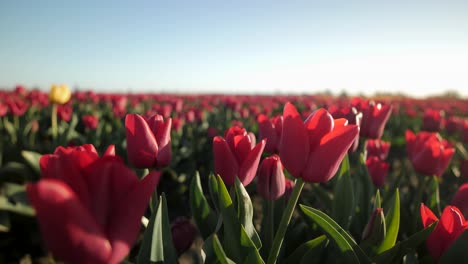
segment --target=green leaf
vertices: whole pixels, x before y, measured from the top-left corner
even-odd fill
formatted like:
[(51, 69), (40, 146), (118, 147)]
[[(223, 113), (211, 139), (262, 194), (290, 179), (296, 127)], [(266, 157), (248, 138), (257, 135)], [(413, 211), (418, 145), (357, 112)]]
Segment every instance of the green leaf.
[(230, 196), (224, 183), (221, 177), (218, 174), (217, 178), (218, 204), (222, 215), (223, 223), (223, 243), (225, 251), (228, 257), (235, 261), (237, 263), (244, 263), (244, 258), (249, 256), (255, 250), (257, 255), (258, 251), (255, 245), (246, 232), (239, 220)]
[(8, 133), (10, 137), (12, 143), (16, 143), (17, 141), (16, 129), (14, 125), (10, 122), (9, 122), (7, 118), (3, 118), (4, 123), (4, 127)]
[(211, 241), (214, 251), (215, 255), (220, 264), (235, 264), (235, 262), (229, 259), (226, 255), (218, 238), (216, 234), (215, 234), (211, 237)]
[(219, 189), (218, 185), (217, 178), (214, 174), (210, 174), (209, 177), (209, 188), (211, 199), (212, 200), (216, 211), (219, 213), (220, 211), (218, 203), (219, 197)]
[(137, 264), (156, 263), (177, 263), (178, 258), (172, 242), (172, 238), (165, 195), (163, 193), (159, 200), (159, 205), (157, 210), (153, 214), (144, 234), (143, 240), (137, 259)]
[(428, 188), (429, 194), (427, 204), (430, 209), (437, 215), (441, 215), (440, 203), (439, 194), (439, 186), (438, 177), (433, 175), (429, 181), (429, 185)]
[(202, 187), (201, 185), (200, 176), (197, 171), (195, 175), (192, 179), (190, 186), (189, 198), (190, 206), (193, 217), (202, 236), (205, 239), (215, 232), (215, 229), (217, 221), (217, 217), (209, 205), (203, 193)]
[(378, 188), (375, 196), (374, 208), (373, 208), (375, 212), (375, 209), (380, 208), (382, 207), (381, 200), (380, 190), (379, 192)]
[(314, 222), (323, 229), (328, 236), (335, 242), (344, 258), (346, 263), (368, 263), (369, 259), (362, 250), (356, 243), (349, 233), (348, 233), (331, 218), (327, 215), (319, 210), (309, 207), (300, 204), (301, 209), (304, 213), (306, 217), (310, 220)]
[(237, 211), (240, 223), (244, 227), (247, 234), (253, 242), (257, 249), (261, 248), (262, 244), (259, 236), (253, 224), (253, 206), (250, 197), (245, 188), (238, 178), (236, 176), (235, 183), (235, 188), (237, 203)]
[(23, 150), (21, 153), (22, 156), (26, 162), (34, 171), (37, 175), (41, 175), (39, 161), (41, 156), (43, 156), (41, 154), (36, 152)]
[(350, 175), (350, 166), (348, 156), (346, 155), (342, 162), (340, 171), (338, 176), (336, 182), (334, 190), (335, 196), (332, 205), (332, 214), (333, 218), (338, 224), (346, 229), (348, 229), (350, 225), (352, 217), (355, 212), (355, 204), (354, 197), (353, 182)]
[(11, 161), (6, 164), (2, 167), (0, 169), (0, 182), (12, 182), (21, 183), (25, 181), (31, 181), (32, 179), (31, 174), (31, 170), (24, 164), (17, 162)]
[(300, 263), (302, 259), (302, 261), (307, 261), (307, 263), (311, 263), (315, 260), (321, 260), (316, 256), (319, 256), (322, 251), (326, 246), (328, 242), (326, 235), (322, 235), (299, 246), (286, 260), (285, 264), (293, 264)]
[(414, 234), (407, 239), (398, 243), (390, 249), (384, 252), (379, 255), (374, 259), (375, 263), (386, 264), (399, 263), (404, 256), (417, 248), (421, 243), (425, 242), (427, 238), (433, 230), (437, 224), (437, 221), (432, 224), (426, 228)]
[(0, 233), (3, 232), (7, 232), (9, 231), (11, 226), (9, 213), (6, 211), (0, 211)]
[(399, 191), (397, 187), (390, 201), (390, 208), (385, 208), (383, 212), (386, 212), (385, 220), (386, 226), (386, 237), (382, 242), (377, 249), (377, 253), (381, 253), (391, 248), (395, 245), (398, 236), (400, 221), (400, 206)]

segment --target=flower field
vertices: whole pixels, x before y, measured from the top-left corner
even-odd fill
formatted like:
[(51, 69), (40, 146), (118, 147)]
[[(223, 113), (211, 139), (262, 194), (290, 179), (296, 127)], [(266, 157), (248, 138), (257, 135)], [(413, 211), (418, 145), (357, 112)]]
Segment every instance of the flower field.
[(0, 263), (338, 263), (453, 263), (468, 258), (468, 221), (468, 108), (468, 101), (460, 98), (432, 98), (382, 97), (368, 98), (322, 95), (261, 96), (201, 94), (116, 94), (88, 92), (72, 92), (66, 85), (53, 85), (48, 93), (19, 86), (0, 93)]

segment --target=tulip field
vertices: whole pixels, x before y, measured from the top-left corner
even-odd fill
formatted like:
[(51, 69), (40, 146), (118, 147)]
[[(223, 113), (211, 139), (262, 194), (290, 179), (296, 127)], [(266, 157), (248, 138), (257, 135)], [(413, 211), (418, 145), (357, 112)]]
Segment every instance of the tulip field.
[(468, 143), (468, 100), (453, 97), (411, 98), (400, 96), (381, 96), (372, 98), (318, 95), (131, 94), (72, 91), (65, 85), (53, 85), (48, 92), (18, 86), (0, 92), (0, 263), (295, 263), (458, 263), (468, 260)]

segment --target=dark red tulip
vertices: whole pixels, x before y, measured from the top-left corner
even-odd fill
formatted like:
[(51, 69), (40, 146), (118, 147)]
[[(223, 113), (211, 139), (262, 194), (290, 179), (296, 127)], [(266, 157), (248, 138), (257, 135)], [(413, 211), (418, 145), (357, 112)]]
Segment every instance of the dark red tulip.
[(259, 129), (259, 140), (266, 139), (265, 151), (272, 153), (278, 153), (280, 138), (281, 140), (281, 134), (283, 122), (283, 116), (277, 116), (273, 118), (269, 119), (266, 115), (260, 114), (257, 118), (258, 125)]
[(381, 160), (385, 160), (388, 156), (389, 151), (390, 149), (391, 143), (378, 139), (374, 140), (368, 139), (370, 140), (366, 140), (366, 146), (367, 156), (375, 156), (379, 158)]
[(405, 135), (407, 146), (407, 150), (408, 156), (415, 170), (422, 174), (431, 176), (434, 175), (440, 177), (447, 167), (455, 151), (455, 150), (447, 141), (442, 139), (437, 133), (425, 132), (421, 132), (416, 135), (411, 131), (407, 130)]
[(460, 161), (460, 176), (463, 180), (468, 181), (468, 159), (465, 159)]
[(85, 127), (92, 130), (96, 130), (98, 125), (99, 121), (98, 117), (94, 115), (85, 115), (82, 117), (82, 121)]
[(392, 112), (392, 106), (388, 104), (384, 105), (370, 101), (362, 104), (360, 109), (358, 108), (363, 114), (362, 121), (360, 129), (360, 135), (363, 137), (373, 139), (380, 139), (383, 134), (384, 128)]
[(422, 130), (432, 132), (437, 132), (441, 130), (443, 128), (444, 124), (444, 112), (439, 110), (436, 110), (429, 108), (424, 111), (423, 119)]
[(155, 115), (147, 119), (137, 114), (128, 114), (125, 120), (128, 161), (135, 167), (141, 168), (163, 167), (170, 164), (172, 152), (171, 147), (171, 137), (170, 133), (171, 129), (172, 119), (170, 118), (164, 121), (162, 116), (158, 115)]
[(384, 238), (385, 238), (386, 234), (385, 216), (384, 215), (383, 208), (376, 208), (372, 214), (370, 219), (367, 224), (364, 230), (362, 235), (362, 239), (363, 241), (367, 241), (369, 243), (381, 243)]
[(280, 159), (278, 155), (273, 155), (266, 158), (261, 162), (258, 170), (257, 185), (257, 190), (264, 199), (269, 200), (275, 200), (279, 198), (284, 194), (285, 190), (285, 176), (283, 172), (283, 166)]
[(195, 226), (189, 219), (183, 218), (178, 218), (171, 226), (171, 232), (173, 243), (178, 255), (180, 255), (189, 249), (194, 241), (196, 236), (197, 230)]
[(62, 120), (66, 122), (68, 122), (71, 120), (72, 114), (73, 109), (72, 109), (71, 105), (67, 104), (62, 104), (64, 105), (58, 105), (57, 108), (57, 114), (61, 121)]
[(465, 218), (468, 217), (468, 183), (464, 183), (459, 187), (452, 200), (450, 204), (457, 207), (463, 214)]
[(256, 146), (253, 134), (249, 133), (244, 129), (237, 126), (233, 126), (226, 131), (225, 138), (218, 136), (214, 137), (213, 142), (213, 147), (215, 172), (221, 176), (226, 185), (232, 186), (237, 176), (244, 186), (247, 186), (254, 178), (256, 174), (261, 155), (264, 149), (266, 143), (265, 140), (261, 140)]
[(156, 186), (160, 176), (160, 172), (152, 172), (139, 181), (137, 176), (128, 168), (124, 164), (119, 157), (106, 155), (100, 158), (91, 144), (78, 147), (57, 148), (54, 154), (43, 155), (40, 160), (41, 170), (43, 179), (36, 183), (27, 184), (28, 197), (35, 209), (40, 229), (49, 250), (58, 258), (68, 263), (119, 263), (126, 256), (136, 240), (140, 227), (140, 220), (148, 204), (149, 199)]
[(377, 157), (378, 156), (369, 156), (366, 161), (366, 166), (371, 177), (373, 184), (377, 187), (383, 187), (385, 182), (385, 178), (388, 173), (389, 167), (389, 163), (385, 162)]
[(439, 220), (435, 228), (426, 240), (426, 244), (430, 255), (437, 261), (448, 248), (449, 248), (462, 232), (468, 228), (468, 222), (466, 222), (464, 216), (456, 206), (447, 206), (443, 211), (440, 220), (438, 219), (430, 209), (423, 204), (421, 204), (420, 211), (422, 221), (425, 228), (436, 221)]
[(334, 120), (330, 114), (324, 109), (319, 109), (313, 112), (304, 123), (295, 107), (291, 103), (287, 103), (284, 108), (283, 115), (283, 127), (280, 145), (280, 154), (281, 160), (285, 168), (296, 178), (301, 178), (305, 181), (310, 182), (327, 182), (334, 176), (342, 160), (358, 135), (360, 128), (356, 125), (347, 125), (347, 119), (338, 119)]
[[(348, 124), (356, 125), (360, 127), (362, 122), (362, 113), (358, 111), (355, 107), (336, 107), (332, 106), (328, 110), (334, 119), (344, 118), (348, 120)], [(349, 153), (355, 152), (357, 150), (359, 143), (359, 137), (356, 137), (356, 138), (349, 150)]]
[(15, 116), (21, 116), (26, 112), (29, 107), (29, 104), (25, 101), (23, 99), (17, 98), (8, 101), (8, 104), (10, 112), (11, 113)]

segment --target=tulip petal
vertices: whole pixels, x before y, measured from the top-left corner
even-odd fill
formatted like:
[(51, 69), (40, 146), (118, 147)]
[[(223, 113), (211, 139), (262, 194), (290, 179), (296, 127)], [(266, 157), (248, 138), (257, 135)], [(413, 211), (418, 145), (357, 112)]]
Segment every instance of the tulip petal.
[(320, 141), (324, 136), (332, 131), (334, 126), (334, 119), (325, 109), (321, 108), (313, 112), (307, 119), (304, 123), (308, 133), (309, 138), (309, 142), (311, 149), (315, 148), (319, 145)]
[(268, 119), (266, 115), (262, 114), (257, 118), (259, 129), (259, 138), (260, 140), (265, 139), (267, 139), (265, 150), (269, 152), (275, 152), (278, 140), (277, 132), (272, 122)]
[(426, 206), (422, 203), (421, 202), (420, 209), (420, 213), (422, 221), (424, 228), (428, 227), (430, 225), (436, 221), (438, 221), (438, 219), (432, 211)]
[(309, 182), (327, 182), (334, 176), (338, 169), (340, 164), (342, 161), (348, 150), (358, 135), (360, 129), (355, 125), (349, 125), (344, 127), (339, 128), (324, 136), (320, 142), (320, 146), (313, 150), (310, 155), (302, 176), (303, 180)]
[(105, 152), (103, 156), (116, 156), (115, 145), (109, 145)]
[(283, 117), (283, 128), (280, 143), (280, 158), (285, 168), (296, 178), (300, 177), (303, 170), (306, 164), (310, 148), (309, 143), (309, 138), (305, 127), (299, 114), (294, 106), (289, 102), (284, 106)]
[(266, 145), (266, 141), (265, 140), (261, 140), (261, 142), (256, 145), (248, 154), (247, 156), (242, 163), (239, 171), (239, 175), (238, 176), (243, 185), (246, 186), (253, 180), (257, 172), (258, 165), (265, 146)]
[(151, 129), (152, 130), (158, 145), (157, 166), (162, 167), (169, 165), (171, 160), (172, 155), (171, 142), (171, 133), (170, 135), (172, 124), (172, 119), (168, 118), (164, 123), (162, 116), (156, 115), (148, 119), (148, 124)]
[(41, 231), (48, 248), (54, 255), (63, 260), (72, 263), (107, 263), (112, 251), (111, 245), (107, 239), (104, 233), (93, 218), (88, 210), (86, 209), (70, 187), (61, 181), (53, 179), (43, 179), (35, 184), (27, 184), (27, 191), (29, 199), (35, 208)]
[(233, 186), (236, 176), (238, 176), (239, 166), (237, 160), (235, 156), (232, 152), (225, 139), (221, 138), (223, 137), (216, 136), (213, 140), (214, 165), (215, 173), (221, 176), (226, 185)]
[(468, 215), (468, 183), (465, 183), (459, 187), (451, 202), (451, 206), (452, 205), (460, 209), (466, 219)]
[(136, 176), (130, 171), (125, 174), (135, 180), (133, 186), (128, 186), (126, 193), (121, 193), (119, 200), (114, 202), (108, 229), (108, 236), (111, 242), (113, 251), (109, 263), (118, 263), (126, 256), (137, 238), (140, 227), (140, 220), (143, 215), (145, 210), (148, 206), (151, 195), (155, 190), (161, 176), (161, 172), (157, 171), (152, 171), (140, 181), (137, 180)]
[(127, 114), (125, 121), (126, 133), (127, 147), (127, 151), (129, 162), (134, 166), (140, 168), (150, 168), (156, 165), (156, 163), (158, 152), (158, 144), (154, 136), (152, 131), (148, 125), (145, 119), (139, 115), (135, 114)]
[(238, 164), (242, 164), (243, 160), (244, 161), (251, 150), (252, 149), (251, 145), (251, 141), (249, 137), (248, 136), (236, 135), (234, 138), (234, 147), (233, 151), (237, 159), (238, 163)]

